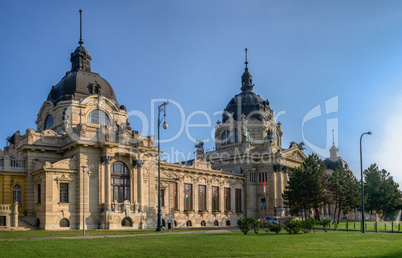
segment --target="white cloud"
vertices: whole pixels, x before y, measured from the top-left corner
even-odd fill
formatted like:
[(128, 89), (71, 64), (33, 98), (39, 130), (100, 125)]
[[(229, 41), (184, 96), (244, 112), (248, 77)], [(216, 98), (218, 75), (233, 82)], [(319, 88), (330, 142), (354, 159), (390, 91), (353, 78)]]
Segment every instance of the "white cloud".
[(373, 141), (369, 144), (373, 146), (371, 153), (367, 153), (371, 162), (368, 164), (377, 163), (380, 169), (384, 169), (390, 172), (396, 182), (402, 187), (402, 154), (401, 150), (402, 146), (402, 94), (389, 99), (388, 103), (384, 105), (381, 113), (382, 117), (373, 117), (373, 122), (378, 123), (375, 127), (378, 129), (372, 133)]

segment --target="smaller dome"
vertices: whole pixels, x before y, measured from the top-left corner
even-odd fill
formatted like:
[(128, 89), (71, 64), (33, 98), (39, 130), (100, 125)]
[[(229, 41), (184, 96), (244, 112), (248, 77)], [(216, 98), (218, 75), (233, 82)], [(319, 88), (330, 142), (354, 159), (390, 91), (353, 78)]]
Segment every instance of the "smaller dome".
[(225, 109), (222, 118), (224, 124), (229, 117), (229, 114), (233, 114), (233, 118), (238, 121), (241, 121), (241, 116), (243, 115), (247, 118), (255, 118), (261, 121), (261, 117), (269, 115), (270, 109), (268, 100), (264, 100), (258, 95), (251, 91), (244, 91), (232, 98)]
[(89, 55), (88, 52), (85, 47), (81, 46), (78, 46), (72, 54), (72, 56), (75, 55), (81, 54), (85, 55)]
[(338, 167), (340, 167), (346, 170), (349, 170), (349, 167), (346, 161), (344, 161), (341, 157), (338, 157), (334, 158), (328, 158), (324, 160), (324, 163), (327, 169), (335, 171)]

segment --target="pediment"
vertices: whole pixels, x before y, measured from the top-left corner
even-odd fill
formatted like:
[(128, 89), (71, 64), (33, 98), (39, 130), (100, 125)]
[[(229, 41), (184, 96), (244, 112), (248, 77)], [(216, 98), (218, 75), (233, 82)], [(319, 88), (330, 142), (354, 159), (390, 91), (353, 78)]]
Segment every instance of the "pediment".
[(285, 156), (285, 158), (290, 159), (301, 162), (302, 163), (307, 158), (305, 154), (299, 149), (295, 149), (288, 152), (283, 152), (283, 156)]

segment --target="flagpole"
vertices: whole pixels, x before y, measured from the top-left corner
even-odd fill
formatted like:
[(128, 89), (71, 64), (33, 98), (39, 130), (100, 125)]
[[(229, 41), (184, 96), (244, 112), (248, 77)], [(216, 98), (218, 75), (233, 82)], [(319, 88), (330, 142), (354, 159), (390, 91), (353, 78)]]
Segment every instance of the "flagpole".
[(265, 216), (263, 217), (266, 217), (266, 210), (268, 209), (266, 209), (268, 202), (266, 196), (266, 182), (264, 179), (264, 191), (265, 205), (264, 214)]

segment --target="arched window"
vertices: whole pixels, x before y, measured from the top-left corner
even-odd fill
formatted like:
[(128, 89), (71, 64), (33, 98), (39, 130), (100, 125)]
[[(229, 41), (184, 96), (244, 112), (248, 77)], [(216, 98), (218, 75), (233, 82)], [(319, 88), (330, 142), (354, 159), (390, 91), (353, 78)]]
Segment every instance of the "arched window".
[(13, 188), (13, 201), (17, 201), (18, 203), (18, 205), (22, 205), (21, 196), (21, 186), (17, 185), (16, 184)]
[(275, 141), (275, 145), (278, 146), (279, 146), (279, 134), (276, 134)]
[(114, 162), (111, 167), (111, 179), (112, 201), (116, 200), (119, 203), (123, 203), (123, 201), (128, 200), (130, 201), (130, 183), (129, 170), (125, 164), (121, 162)]
[(90, 123), (109, 126), (111, 125), (109, 118), (106, 113), (100, 110), (93, 110), (88, 116), (87, 118), (87, 122)]
[(226, 131), (222, 133), (221, 138), (221, 143), (222, 145), (226, 145), (227, 137), (227, 132)]
[(52, 127), (54, 123), (54, 121), (52, 115), (48, 115), (46, 118), (45, 123), (44, 130), (46, 130)]
[(122, 227), (132, 227), (132, 222), (130, 218), (124, 218), (122, 221)]
[(64, 218), (60, 221), (60, 227), (70, 227), (70, 224), (68, 219)]
[(239, 132), (237, 128), (234, 129), (235, 133), (235, 143), (239, 143), (240, 141)]
[(162, 221), (162, 227), (166, 227), (166, 222), (163, 218)]
[(216, 219), (214, 222), (214, 226), (219, 226), (219, 223)]
[(226, 226), (230, 226), (231, 225), (230, 220), (227, 220), (226, 222)]
[(202, 221), (201, 222), (201, 226), (206, 226), (206, 222), (204, 220)]
[(191, 227), (192, 225), (192, 223), (189, 219), (186, 223), (187, 228), (188, 227)]
[(228, 144), (233, 144), (234, 142), (234, 138), (233, 129), (232, 131), (228, 131)]

